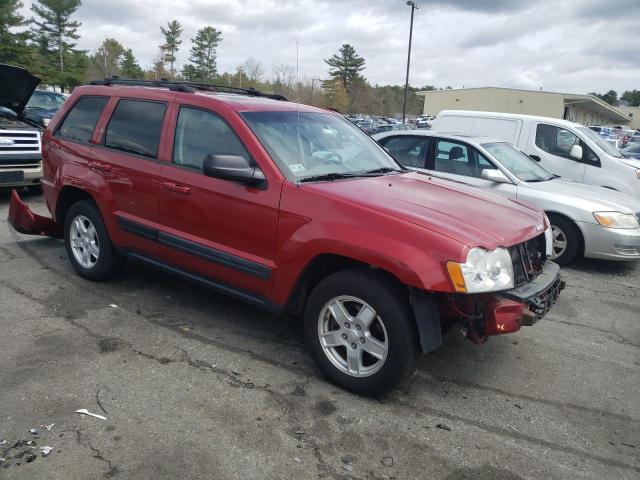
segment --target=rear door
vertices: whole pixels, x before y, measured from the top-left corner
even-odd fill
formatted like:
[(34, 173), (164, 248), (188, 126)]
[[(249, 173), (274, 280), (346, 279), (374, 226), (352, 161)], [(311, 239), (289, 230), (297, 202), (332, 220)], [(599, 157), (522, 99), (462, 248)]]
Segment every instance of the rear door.
[(265, 298), (269, 296), (273, 273), (280, 194), (282, 183), (269, 178), (262, 188), (251, 187), (241, 183), (204, 176), (202, 169), (203, 160), (208, 155), (225, 154), (240, 155), (257, 165), (249, 149), (236, 131), (240, 121), (234, 118), (237, 125), (233, 126), (220, 113), (193, 105), (176, 105), (172, 120), (173, 147), (168, 160), (161, 173), (164, 191), (160, 199), (160, 225), (159, 238), (163, 258), (169, 258), (173, 264), (183, 269), (220, 282), (232, 288)]
[(431, 137), (418, 135), (403, 135), (396, 135), (383, 138), (378, 142), (385, 147), (392, 157), (401, 164), (407, 167), (416, 168), (425, 168), (426, 156), (430, 143)]
[(168, 105), (166, 101), (123, 98), (113, 98), (109, 106), (108, 118), (103, 126), (99, 143), (89, 164), (93, 170), (102, 175), (108, 186), (110, 206), (119, 233), (118, 240), (121, 246), (136, 251), (155, 253), (158, 247), (153, 234), (157, 227), (158, 211), (158, 198), (163, 192), (160, 181), (161, 164), (159, 157), (163, 126)]
[[(585, 174), (585, 162), (581, 159), (575, 159), (570, 154), (571, 150), (574, 145), (583, 145), (578, 137), (568, 129), (553, 125), (544, 123), (538, 123), (535, 128), (535, 135), (532, 139), (533, 141), (527, 152), (533, 159), (540, 162), (543, 167), (567, 180), (578, 182), (582, 182)], [(588, 154), (589, 149), (584, 144), (583, 149), (583, 157)]]

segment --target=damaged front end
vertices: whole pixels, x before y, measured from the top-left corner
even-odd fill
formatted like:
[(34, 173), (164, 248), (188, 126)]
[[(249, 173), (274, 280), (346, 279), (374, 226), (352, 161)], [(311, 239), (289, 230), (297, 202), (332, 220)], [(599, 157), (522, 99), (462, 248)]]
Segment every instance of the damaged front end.
[(557, 264), (547, 261), (539, 275), (528, 283), (518, 288), (494, 294), (471, 295), (457, 294), (449, 295), (441, 300), (441, 310), (448, 319), (462, 322), (462, 333), (475, 344), (484, 343), (489, 336), (499, 335), (518, 331), (523, 326), (531, 326), (544, 317), (556, 302), (565, 285), (560, 275), (560, 270)]
[(24, 234), (47, 236), (57, 238), (63, 238), (63, 230), (62, 226), (50, 218), (35, 214), (20, 198), (17, 192), (14, 189), (11, 193), (8, 220), (9, 224), (18, 232)]

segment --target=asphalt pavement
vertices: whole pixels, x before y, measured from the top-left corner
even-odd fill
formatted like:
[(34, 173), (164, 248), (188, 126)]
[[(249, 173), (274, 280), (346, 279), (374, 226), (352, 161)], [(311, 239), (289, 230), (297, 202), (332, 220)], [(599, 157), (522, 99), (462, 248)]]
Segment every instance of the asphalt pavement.
[[(423, 357), (413, 381), (377, 400), (354, 396), (325, 381), (305, 350), (299, 318), (277, 317), (139, 265), (129, 265), (125, 274), (107, 283), (92, 283), (75, 276), (61, 240), (19, 235), (7, 225), (8, 191), (0, 194), (0, 459), (0, 478), (21, 479), (379, 479), (639, 479), (640, 471), (640, 264), (583, 261), (563, 270), (567, 286), (549, 316), (534, 326), (475, 347), (452, 328), (442, 348)], [(37, 212), (47, 213), (40, 196), (23, 195)], [(82, 407), (106, 420), (76, 413)], [(44, 445), (54, 448), (46, 457), (39, 451)]]

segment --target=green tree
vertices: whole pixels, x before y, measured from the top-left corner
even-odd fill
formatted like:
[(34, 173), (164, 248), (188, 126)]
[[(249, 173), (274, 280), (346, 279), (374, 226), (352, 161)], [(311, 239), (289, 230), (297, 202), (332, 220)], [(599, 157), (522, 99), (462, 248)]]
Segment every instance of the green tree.
[(80, 38), (76, 31), (82, 23), (71, 20), (71, 16), (75, 13), (77, 9), (81, 4), (81, 0), (35, 0), (31, 8), (38, 18), (32, 19), (32, 23), (38, 27), (33, 33), (47, 43), (47, 48), (56, 52), (59, 70), (60, 72), (64, 72), (65, 66), (65, 54), (71, 54), (76, 44), (71, 42)]
[(634, 106), (635, 107), (640, 106), (640, 91), (635, 89), (633, 90), (625, 91), (620, 98), (620, 99), (625, 101), (629, 103), (630, 106)]
[(120, 74), (120, 65), (124, 52), (124, 48), (116, 39), (110, 38), (106, 38), (96, 52), (91, 58), (91, 62), (101, 77), (108, 78)]
[(23, 32), (15, 33), (11, 31), (12, 28), (25, 26), (28, 22), (18, 11), (24, 4), (18, 0), (0, 0), (0, 63), (5, 63), (30, 68), (33, 60), (33, 53), (26, 43), (29, 36), (29, 32)]
[(364, 58), (358, 56), (353, 47), (349, 44), (345, 44), (340, 47), (339, 52), (328, 59), (324, 60), (326, 64), (330, 66), (329, 74), (332, 78), (340, 81), (347, 92), (350, 92), (351, 88), (355, 81), (360, 79), (364, 80), (360, 74), (366, 67)]
[(207, 26), (199, 29), (195, 37), (191, 39), (192, 45), (190, 52), (190, 64), (183, 66), (182, 75), (192, 81), (199, 81), (212, 82), (217, 75), (217, 48), (222, 38), (222, 33), (211, 26)]
[(120, 71), (121, 75), (125, 78), (136, 79), (144, 79), (144, 73), (142, 69), (138, 63), (131, 49), (127, 49), (123, 51), (122, 59), (120, 65)]
[(341, 112), (345, 111), (349, 104), (349, 98), (348, 93), (340, 78), (333, 78), (328, 80), (323, 81), (322, 86), (324, 93), (324, 97), (323, 106), (337, 110)]
[(160, 27), (162, 35), (164, 36), (164, 43), (160, 47), (163, 55), (162, 60), (170, 65), (169, 73), (173, 76), (175, 76), (175, 71), (174, 66), (176, 59), (176, 54), (182, 41), (180, 37), (183, 31), (181, 24), (177, 20), (173, 20), (167, 24), (167, 28)]
[(603, 94), (599, 94), (591, 91), (590, 95), (593, 95), (611, 105), (617, 105), (618, 97), (618, 96), (617, 92), (613, 90), (609, 90), (609, 91)]

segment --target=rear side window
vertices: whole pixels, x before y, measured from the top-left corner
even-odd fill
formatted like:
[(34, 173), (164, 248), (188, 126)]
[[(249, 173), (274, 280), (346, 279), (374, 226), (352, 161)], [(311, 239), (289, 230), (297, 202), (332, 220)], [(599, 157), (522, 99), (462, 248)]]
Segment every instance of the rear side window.
[(249, 155), (237, 136), (228, 124), (218, 116), (210, 112), (188, 107), (181, 107), (176, 127), (173, 156), (173, 163), (179, 165), (201, 170), (206, 155), (239, 155), (250, 161)]
[(460, 143), (443, 140), (438, 140), (436, 144), (435, 159), (435, 170), (442, 172), (468, 176), (475, 176), (475, 168), (470, 154), (469, 149), (466, 145)]
[(108, 97), (84, 97), (79, 99), (66, 116), (56, 134), (56, 136), (76, 141), (88, 143), (92, 135), (98, 120), (102, 112), (108, 101)]
[(108, 125), (104, 142), (104, 146), (117, 150), (150, 158), (157, 158), (162, 126), (167, 104), (154, 102), (134, 100), (120, 100), (113, 113)]

